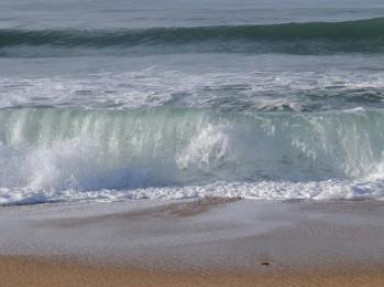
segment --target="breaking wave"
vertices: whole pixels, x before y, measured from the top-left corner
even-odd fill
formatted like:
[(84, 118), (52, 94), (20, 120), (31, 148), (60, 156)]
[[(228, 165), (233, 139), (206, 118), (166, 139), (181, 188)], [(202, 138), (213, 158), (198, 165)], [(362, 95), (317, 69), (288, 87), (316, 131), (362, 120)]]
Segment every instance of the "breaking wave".
[(233, 112), (217, 112), (206, 110), (158, 107), (132, 110), (89, 110), (70, 108), (29, 108), (0, 110), (0, 184), (0, 204), (6, 204), (77, 200), (121, 200), (129, 198), (163, 198), (167, 199), (212, 196), (237, 196), (264, 199), (350, 199), (361, 198), (380, 199), (384, 197), (382, 180), (384, 176), (384, 112), (380, 110), (335, 111), (306, 114), (268, 113), (257, 113), (246, 115)]

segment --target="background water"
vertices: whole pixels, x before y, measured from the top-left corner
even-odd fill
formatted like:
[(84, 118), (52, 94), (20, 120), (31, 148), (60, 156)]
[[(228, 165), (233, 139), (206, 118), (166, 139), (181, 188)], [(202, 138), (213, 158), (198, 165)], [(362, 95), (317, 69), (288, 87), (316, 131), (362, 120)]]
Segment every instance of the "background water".
[(213, 196), (237, 196), (259, 199), (311, 199), (318, 200), (341, 199), (370, 199), (379, 200), (384, 198), (384, 109), (384, 1), (217, 1), (17, 1), (3, 0), (0, 7), (0, 205), (58, 201), (97, 200), (105, 201), (144, 198), (174, 199)]

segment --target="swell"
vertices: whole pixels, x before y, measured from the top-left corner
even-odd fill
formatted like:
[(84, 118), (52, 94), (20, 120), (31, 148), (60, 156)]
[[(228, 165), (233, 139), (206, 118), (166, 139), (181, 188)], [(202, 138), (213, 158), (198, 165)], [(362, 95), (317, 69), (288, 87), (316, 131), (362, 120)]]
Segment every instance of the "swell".
[[(79, 48), (89, 48), (96, 49), (114, 48), (119, 50), (114, 53), (153, 52), (224, 52), (248, 52), (253, 53), (277, 52), (299, 54), (311, 54), (340, 52), (355, 53), (384, 53), (384, 18), (376, 18), (367, 20), (339, 22), (287, 23), (283, 24), (257, 25), (222, 26), (184, 27), (141, 29), (133, 30), (125, 29), (109, 30), (0, 30), (0, 47), (2, 56), (17, 55), (17, 51), (12, 53), (6, 49), (19, 46), (40, 47), (44, 46), (58, 49)], [(45, 49), (44, 54), (50, 54)], [(151, 51), (150, 47), (157, 48)], [(129, 49), (124, 51), (120, 48)]]

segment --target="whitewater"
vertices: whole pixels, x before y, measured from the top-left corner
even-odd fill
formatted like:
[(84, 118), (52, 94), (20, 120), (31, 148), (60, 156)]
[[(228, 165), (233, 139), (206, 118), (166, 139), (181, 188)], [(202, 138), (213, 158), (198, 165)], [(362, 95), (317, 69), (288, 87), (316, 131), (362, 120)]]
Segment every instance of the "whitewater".
[[(247, 198), (261, 200), (384, 200), (384, 29), (384, 5), (379, 1), (343, 6), (313, 0), (301, 5), (294, 18), (286, 8), (295, 9), (295, 1), (285, 1), (279, 9), (264, 0), (257, 3), (246, 1), (236, 9), (229, 1), (210, 1), (205, 10), (190, 3), (184, 7), (167, 0), (159, 10), (158, 4), (136, 3), (135, 9), (117, 1), (121, 9), (109, 9), (100, 1), (83, 21), (78, 20), (84, 8), (80, 5), (75, 9), (69, 5), (53, 12), (38, 8), (45, 3), (37, 3), (33, 11), (27, 1), (17, 6), (9, 1), (0, 4), (0, 124), (0, 205), (90, 201), (122, 201), (142, 199), (161, 199), (165, 200), (216, 197)], [(22, 18), (17, 17), (14, 11), (21, 11)]]

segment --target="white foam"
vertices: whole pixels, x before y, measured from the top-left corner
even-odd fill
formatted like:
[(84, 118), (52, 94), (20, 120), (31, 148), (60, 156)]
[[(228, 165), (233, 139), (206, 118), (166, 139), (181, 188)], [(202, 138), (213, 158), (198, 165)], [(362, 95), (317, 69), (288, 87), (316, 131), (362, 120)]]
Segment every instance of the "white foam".
[(200, 131), (195, 137), (191, 139), (189, 145), (176, 156), (176, 161), (180, 169), (185, 169), (192, 168), (195, 164), (199, 170), (200, 169), (208, 172), (213, 169), (217, 168), (225, 162), (227, 156), (230, 152), (231, 146), (231, 138), (227, 135), (226, 127), (222, 126), (216, 126), (209, 124)]
[(5, 204), (53, 201), (94, 200), (119, 200), (145, 198), (162, 198), (166, 199), (214, 196), (231, 196), (262, 199), (346, 199), (363, 198), (380, 199), (384, 168), (384, 134), (380, 132), (384, 116), (383, 111), (354, 111), (296, 115), (286, 114), (260, 114), (251, 116), (207, 111), (168, 109), (157, 109), (141, 111), (86, 111), (82, 110), (49, 108), (45, 109), (22, 109), (4, 110), (0, 112), (0, 120), (3, 124), (0, 130), (0, 164), (1, 202)]
[[(322, 73), (306, 72), (262, 72), (258, 71), (194, 74), (155, 67), (139, 71), (123, 73), (106, 73), (83, 76), (75, 78), (69, 76), (9, 78), (4, 77), (0, 79), (0, 108), (20, 106), (74, 106), (90, 108), (104, 107), (115, 108), (149, 107), (167, 105), (189, 107), (242, 108), (246, 107), (261, 110), (281, 110), (304, 111), (311, 109), (355, 108), (364, 103), (371, 101), (379, 105), (383, 96), (379, 90), (384, 88), (383, 73), (351, 72), (347, 71)], [(368, 93), (375, 96), (366, 98)], [(321, 99), (321, 107), (317, 105)]]
[(298, 200), (384, 200), (384, 181), (373, 181), (369, 182), (359, 181), (346, 181), (328, 180), (330, 181), (310, 182), (281, 182), (265, 181), (253, 183), (239, 182), (218, 182), (206, 185), (198, 185), (167, 187), (162, 187), (144, 188), (125, 190), (110, 190), (106, 189), (91, 191), (80, 191), (75, 189), (59, 190), (36, 190), (28, 188), (16, 189), (0, 188), (0, 205), (27, 204), (62, 201), (67, 202), (87, 201), (108, 202), (146, 199), (171, 200), (204, 198), (209, 197), (242, 198), (258, 200), (271, 200), (275, 201)]

